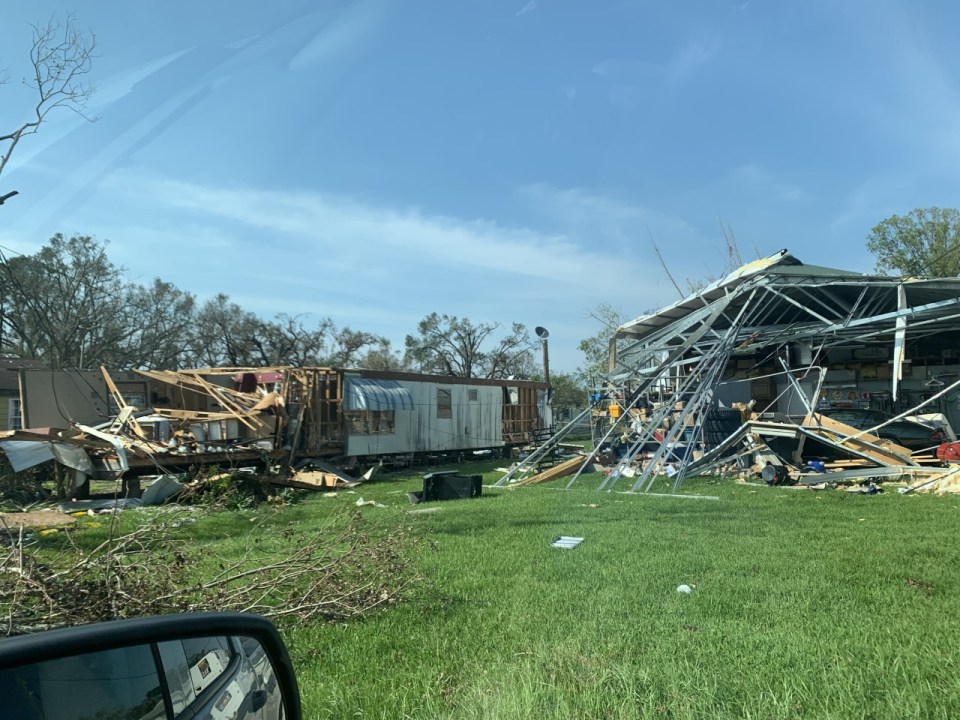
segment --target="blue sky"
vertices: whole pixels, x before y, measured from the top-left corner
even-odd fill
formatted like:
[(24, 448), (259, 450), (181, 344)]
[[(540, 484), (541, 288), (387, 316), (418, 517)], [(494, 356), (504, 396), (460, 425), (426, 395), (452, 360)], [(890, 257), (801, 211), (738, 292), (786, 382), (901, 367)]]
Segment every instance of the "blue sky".
[(159, 276), (203, 298), (222, 292), (259, 315), (303, 314), (386, 335), (399, 349), (420, 318), (433, 311), (484, 321), (546, 326), (553, 368), (572, 371), (581, 361), (576, 342), (597, 331), (588, 309), (607, 301), (632, 316), (678, 299), (651, 248), (655, 241), (678, 280), (721, 276), (725, 264), (720, 221), (734, 230), (745, 259), (787, 248), (805, 262), (864, 271), (873, 269), (864, 238), (877, 221), (922, 206), (956, 207), (960, 165), (960, 3), (881, 0), (737, 1), (355, 0), (251, 2), (37, 0), (6, 7), (0, 31), (0, 62), (14, 81), (0, 87), (0, 135), (24, 120), (31, 100), (15, 81), (29, 70), (30, 23), (70, 12), (97, 37), (91, 124), (64, 112), (22, 143), (0, 179), (0, 190), (21, 192), (0, 209), (0, 245), (32, 253), (55, 232), (89, 234), (110, 242), (110, 256), (141, 283)]

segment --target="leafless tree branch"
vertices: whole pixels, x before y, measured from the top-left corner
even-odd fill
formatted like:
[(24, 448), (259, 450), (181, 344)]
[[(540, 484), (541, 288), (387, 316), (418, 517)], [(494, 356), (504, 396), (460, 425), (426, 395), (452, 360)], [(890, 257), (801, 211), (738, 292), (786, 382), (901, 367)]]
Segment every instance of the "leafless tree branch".
[(92, 32), (77, 30), (75, 18), (71, 13), (62, 23), (52, 18), (47, 23), (33, 25), (33, 43), (30, 53), (31, 75), (23, 78), (23, 84), (34, 89), (36, 101), (28, 119), (11, 131), (0, 136), (0, 143), (7, 143), (0, 153), (0, 174), (4, 170), (18, 144), (24, 136), (36, 133), (51, 112), (59, 108), (69, 110), (88, 120), (93, 120), (85, 113), (88, 102), (95, 89), (87, 80), (95, 56), (96, 38)]

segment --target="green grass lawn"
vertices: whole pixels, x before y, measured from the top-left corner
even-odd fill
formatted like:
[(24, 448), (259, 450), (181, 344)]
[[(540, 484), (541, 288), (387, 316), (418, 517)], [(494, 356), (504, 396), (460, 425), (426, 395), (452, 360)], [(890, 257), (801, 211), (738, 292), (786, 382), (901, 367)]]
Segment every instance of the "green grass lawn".
[[(719, 496), (719, 500), (670, 498), (595, 492), (598, 477), (585, 478), (570, 492), (547, 486), (487, 491), (481, 499), (429, 504), (436, 512), (411, 515), (405, 493), (420, 484), (416, 479), (382, 480), (330, 499), (317, 496), (286, 512), (306, 526), (362, 496), (389, 506), (363, 509), (386, 523), (414, 523), (434, 544), (420, 559), (426, 581), (412, 600), (360, 622), (283, 629), (297, 665), (307, 717), (518, 718), (752, 717), (757, 718), (960, 717), (960, 677), (956, 649), (960, 643), (959, 498), (885, 494), (870, 496), (693, 480), (684, 484), (683, 493)], [(584, 536), (585, 542), (572, 551), (548, 545), (559, 534)], [(680, 583), (695, 586), (690, 596), (676, 592)]]
[[(960, 562), (960, 498), (886, 493), (873, 496), (779, 488), (695, 479), (685, 482), (682, 493), (719, 496), (718, 501), (595, 492), (599, 476), (586, 476), (570, 492), (559, 489), (566, 482), (513, 489), (485, 489), (482, 498), (411, 506), (405, 494), (422, 484), (418, 478), (380, 479), (334, 497), (312, 494), (301, 504), (201, 518), (188, 529), (216, 555), (218, 542), (241, 544), (257, 513), (271, 513), (271, 527), (305, 538), (364, 497), (387, 505), (362, 509), (379, 526), (412, 525), (432, 543), (421, 547), (418, 566), (425, 579), (408, 601), (357, 621), (311, 626), (281, 626), (297, 668), (306, 718), (960, 718)], [(585, 537), (574, 551), (549, 547), (559, 534)], [(676, 592), (680, 583), (694, 586), (690, 596)]]

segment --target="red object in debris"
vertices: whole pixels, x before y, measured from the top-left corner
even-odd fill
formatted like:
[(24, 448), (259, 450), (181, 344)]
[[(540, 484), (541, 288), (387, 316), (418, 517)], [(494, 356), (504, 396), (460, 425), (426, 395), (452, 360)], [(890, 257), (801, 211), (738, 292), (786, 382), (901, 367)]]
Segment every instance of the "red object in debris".
[(245, 373), (236, 373), (233, 377), (234, 382), (238, 383), (242, 383), (245, 375), (252, 375), (255, 379), (255, 383), (266, 384), (281, 382), (284, 376), (282, 372), (269, 371), (267, 372)]
[(940, 445), (937, 450), (936, 453), (937, 458), (946, 462), (956, 462), (960, 463), (960, 442), (948, 442)]

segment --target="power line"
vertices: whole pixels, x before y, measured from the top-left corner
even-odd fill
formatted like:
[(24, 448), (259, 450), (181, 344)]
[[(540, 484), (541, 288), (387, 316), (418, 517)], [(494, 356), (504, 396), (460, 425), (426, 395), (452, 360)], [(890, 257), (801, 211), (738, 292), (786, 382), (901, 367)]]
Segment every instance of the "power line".
[(960, 243), (958, 243), (930, 259), (920, 267), (927, 273), (931, 273), (933, 264), (938, 262), (954, 251), (960, 249)]

